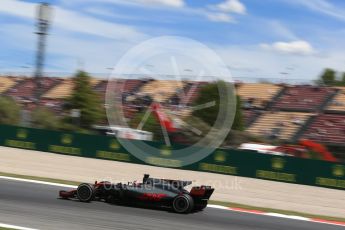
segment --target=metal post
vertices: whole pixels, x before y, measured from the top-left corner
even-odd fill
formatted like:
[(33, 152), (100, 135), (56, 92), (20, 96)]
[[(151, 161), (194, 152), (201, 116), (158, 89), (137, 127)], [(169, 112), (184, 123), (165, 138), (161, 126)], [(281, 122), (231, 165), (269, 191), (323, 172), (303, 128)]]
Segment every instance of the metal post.
[(51, 8), (49, 4), (47, 3), (41, 3), (38, 8), (37, 21), (37, 26), (38, 32), (35, 33), (38, 35), (38, 44), (36, 56), (36, 67), (34, 76), (35, 76), (36, 88), (35, 95), (35, 99), (38, 106), (41, 94), (41, 82), (43, 75), (43, 71), (45, 52), (46, 42), (46, 38), (49, 27), (50, 20), (51, 14)]

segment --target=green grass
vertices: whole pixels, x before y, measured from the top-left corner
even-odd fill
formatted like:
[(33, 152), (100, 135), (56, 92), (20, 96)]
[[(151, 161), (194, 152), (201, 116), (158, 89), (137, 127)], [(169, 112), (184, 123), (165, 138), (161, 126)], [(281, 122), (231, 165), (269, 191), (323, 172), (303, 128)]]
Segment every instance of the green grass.
[[(316, 215), (286, 210), (276, 209), (246, 205), (237, 203), (229, 202), (218, 201), (210, 200), (209, 202), (210, 204), (226, 206), (226, 207), (239, 208), (262, 211), (267, 212), (271, 212), (283, 214), (288, 215), (292, 215), (305, 217), (310, 218), (315, 218), (333, 221), (336, 221), (345, 222), (345, 218), (333, 217), (320, 215)], [(71, 181), (56, 179), (42, 177), (30, 176), (22, 175), (7, 173), (0, 172), (0, 176), (14, 177), (19, 178), (25, 179), (29, 179), (41, 181), (57, 183), (72, 185), (78, 185), (82, 182)], [(4, 229), (0, 228), (0, 230)]]

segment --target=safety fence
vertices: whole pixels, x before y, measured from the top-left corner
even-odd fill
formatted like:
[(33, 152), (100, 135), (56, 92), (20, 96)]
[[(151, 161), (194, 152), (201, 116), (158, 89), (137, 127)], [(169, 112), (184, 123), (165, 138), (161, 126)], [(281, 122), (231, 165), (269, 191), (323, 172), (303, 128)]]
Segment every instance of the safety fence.
[(161, 150), (161, 154), (156, 155), (149, 157), (144, 161), (137, 158), (123, 147), (116, 138), (108, 136), (91, 135), (35, 129), (3, 125), (0, 125), (0, 145), (10, 147), (77, 156), (110, 160), (119, 161), (130, 163), (143, 164), (174, 168), (223, 174), (254, 178), (291, 183), (324, 187), (345, 190), (345, 165), (340, 163), (334, 163), (316, 160), (261, 154), (254, 151), (247, 151), (231, 149), (215, 149), (209, 156), (198, 162), (183, 167), (180, 161), (169, 158), (169, 152), (173, 149), (182, 147), (177, 145), (168, 148), (161, 143), (155, 142), (147, 142), (147, 143)]

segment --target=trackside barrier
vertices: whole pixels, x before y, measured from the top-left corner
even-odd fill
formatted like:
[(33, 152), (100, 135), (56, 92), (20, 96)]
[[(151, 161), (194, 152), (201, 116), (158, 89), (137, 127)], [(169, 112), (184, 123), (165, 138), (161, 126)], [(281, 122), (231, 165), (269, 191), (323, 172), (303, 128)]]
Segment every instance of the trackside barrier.
[(181, 163), (177, 160), (171, 160), (169, 150), (184, 147), (179, 145), (175, 145), (169, 148), (158, 142), (145, 142), (159, 149), (158, 153), (147, 159), (146, 162), (140, 160), (135, 157), (119, 144), (116, 138), (107, 136), (89, 135), (36, 129), (2, 125), (0, 125), (0, 145), (10, 147), (77, 156), (126, 162), (131, 163), (153, 165), (158, 165), (162, 167), (179, 168), (196, 171), (200, 171), (254, 178), (291, 183), (331, 188), (336, 189), (345, 190), (345, 164), (333, 163), (323, 161), (261, 154), (254, 151), (246, 151), (230, 149), (217, 149), (210, 155), (204, 159), (196, 163), (186, 166), (181, 167)]

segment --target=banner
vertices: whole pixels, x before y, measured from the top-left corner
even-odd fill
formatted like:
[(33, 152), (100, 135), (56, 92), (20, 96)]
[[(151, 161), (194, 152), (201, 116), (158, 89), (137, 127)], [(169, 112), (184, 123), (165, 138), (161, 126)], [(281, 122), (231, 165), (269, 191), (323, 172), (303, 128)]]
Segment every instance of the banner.
[(0, 125), (0, 145), (2, 146), (47, 152), (74, 156), (94, 158), (118, 161), (130, 163), (143, 164), (174, 168), (238, 176), (290, 183), (324, 187), (345, 190), (345, 164), (333, 163), (324, 161), (263, 154), (253, 151), (230, 149), (217, 149), (210, 155), (204, 159), (196, 163), (186, 166), (181, 167), (179, 161), (169, 158), (169, 152), (174, 148), (178, 149), (184, 146), (179, 145), (175, 145), (168, 147), (162, 143), (156, 142), (146, 142), (158, 149), (158, 154), (148, 158), (145, 163), (138, 159), (120, 145), (118, 141), (115, 137), (95, 135), (91, 135), (35, 129), (2, 125)]

